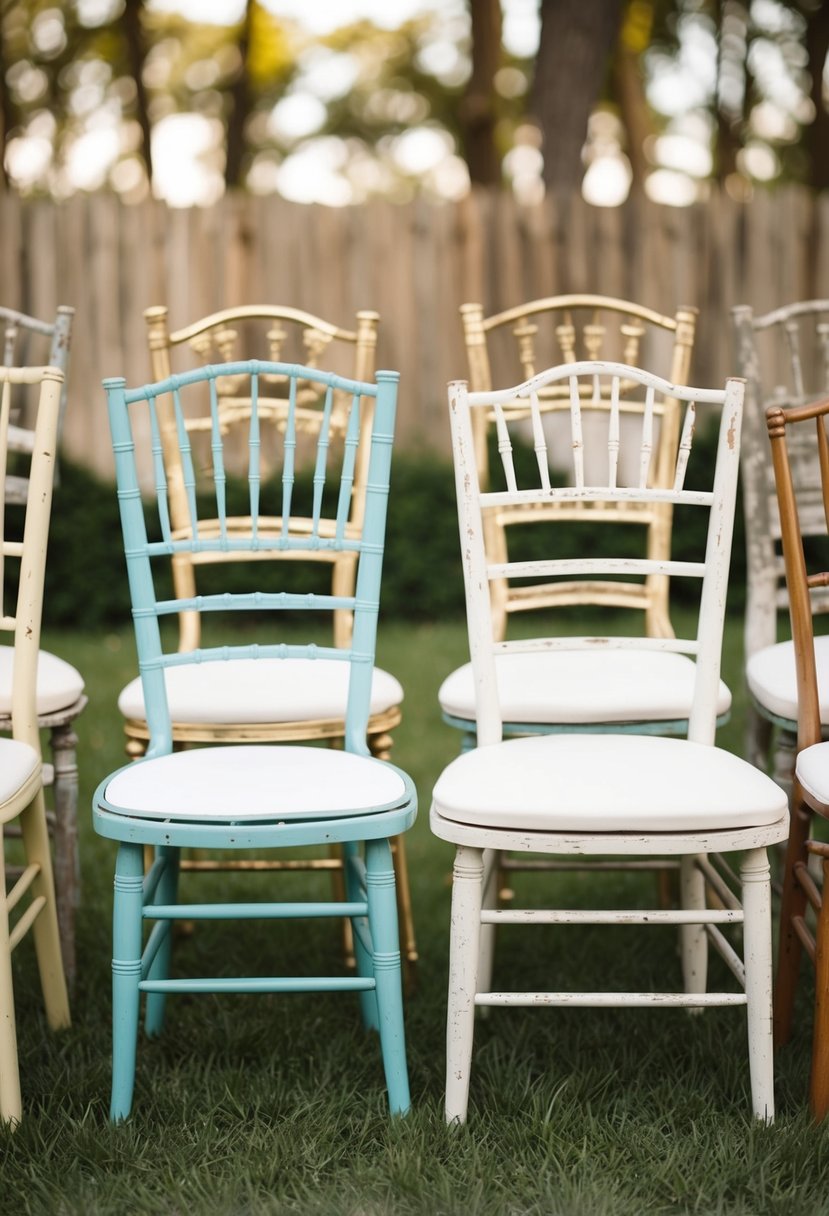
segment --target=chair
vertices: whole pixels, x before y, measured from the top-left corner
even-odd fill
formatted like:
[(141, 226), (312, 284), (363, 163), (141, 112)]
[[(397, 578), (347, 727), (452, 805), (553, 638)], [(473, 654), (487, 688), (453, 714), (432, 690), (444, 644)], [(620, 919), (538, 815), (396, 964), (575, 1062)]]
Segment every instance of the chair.
[[(344, 737), (345, 689), (341, 666), (313, 666), (302, 673), (300, 683), (245, 680), (243, 666), (227, 664), (220, 675), (212, 671), (208, 682), (198, 667), (182, 667), (168, 689), (174, 743), (182, 746), (216, 741), (277, 742), (326, 739), (338, 745)], [(376, 312), (358, 312), (356, 331), (347, 331), (310, 314), (283, 306), (253, 306), (224, 310), (171, 334), (164, 306), (145, 310), (154, 380), (171, 376), (173, 351), (188, 352), (197, 364), (232, 361), (241, 348), (258, 348), (279, 362), (293, 339), (298, 362), (316, 369), (323, 360), (330, 370), (342, 370), (362, 382), (373, 374), (378, 320)], [(400, 724), (403, 689), (394, 676), (378, 668), (373, 676), (368, 737), (372, 754), (387, 760), (391, 754), (393, 729)], [(240, 382), (226, 374), (216, 380), (217, 405), (223, 438), (232, 445), (234, 434), (249, 425), (250, 403)], [(403, 839), (394, 843), (407, 987), (413, 987), (417, 952)], [(298, 447), (308, 450), (320, 430), (324, 392), (310, 379), (297, 385), (296, 422)], [(148, 738), (141, 681), (136, 678), (121, 693), (118, 706), (125, 718), (128, 755), (142, 755)], [(179, 598), (193, 598), (200, 567), (228, 560), (225, 552), (213, 550), (199, 554), (177, 553), (172, 560), (175, 589)], [(314, 559), (330, 566), (334, 596), (352, 596), (356, 566), (354, 552), (319, 547)], [(259, 421), (268, 428), (284, 426), (287, 405), (285, 380), (260, 377)], [(189, 511), (181, 471), (168, 467), (172, 527), (186, 526)], [(181, 615), (179, 649), (185, 653), (200, 645), (200, 614), (191, 611)], [(349, 399), (338, 392), (333, 395), (330, 433), (332, 442), (343, 444)], [(360, 462), (355, 471), (350, 523), (359, 529), (364, 508), (366, 464)], [(335, 608), (333, 622), (335, 645), (350, 646), (351, 613)], [(331, 857), (305, 859), (304, 868), (331, 868), (338, 892), (342, 889), (340, 849)], [(185, 420), (194, 442), (207, 436), (211, 418), (203, 410)], [(291, 553), (279, 549), (250, 555), (257, 560), (291, 560)], [(240, 515), (231, 521), (239, 536), (250, 528), (250, 517)], [(293, 527), (311, 530), (312, 520), (296, 516)], [(182, 860), (182, 868), (205, 866), (203, 859)], [(346, 928), (345, 952), (353, 964), (352, 944)], [(176, 461), (176, 452), (164, 448), (168, 466)], [(287, 864), (278, 858), (269, 864), (278, 870)], [(237, 860), (236, 867), (252, 864)]]
[[(575, 674), (560, 653), (534, 656), (499, 655), (498, 674), (505, 735), (524, 735), (563, 730), (635, 729), (664, 733), (684, 733), (693, 689), (687, 665), (675, 656), (654, 653), (647, 675), (637, 662), (638, 683), (631, 697), (629, 655), (601, 655), (591, 667), (581, 660)], [(532, 377), (539, 362), (536, 347), (545, 337), (537, 322), (547, 320), (549, 332), (541, 349), (554, 349), (564, 362), (575, 362), (582, 346), (588, 358), (599, 358), (606, 348), (617, 348), (628, 364), (635, 364), (646, 339), (654, 358), (658, 352), (672, 383), (686, 383), (694, 336), (695, 310), (684, 307), (671, 319), (629, 302), (602, 297), (572, 295), (535, 301), (485, 319), (480, 304), (461, 307), (472, 391), (492, 390), (491, 356), (506, 363), (504, 343), (514, 337), (523, 375)], [(637, 584), (630, 580), (511, 583), (503, 576), (491, 580), (493, 626), (500, 641), (505, 638), (512, 615), (587, 606), (641, 611), (645, 632), (651, 637), (672, 637), (666, 577), (653, 573)], [(593, 533), (616, 523), (635, 527), (654, 561), (670, 557), (672, 516), (669, 504), (623, 502), (611, 504), (549, 502), (494, 509), (485, 513), (485, 546), (493, 562), (507, 562), (509, 533), (521, 541), (530, 526), (560, 523), (591, 525)], [(466, 664), (449, 675), (438, 692), (444, 720), (464, 732), (464, 747), (474, 745), (476, 707), (472, 665)], [(553, 383), (538, 395), (542, 434), (553, 465), (561, 472), (571, 443), (565, 427), (568, 398), (559, 385)], [(653, 450), (649, 458), (649, 482), (655, 486), (665, 486), (678, 443), (676, 402), (669, 399), (655, 404)], [(487, 486), (494, 415), (476, 410), (473, 420), (478, 475), (481, 487)], [(621, 429), (639, 426), (643, 409), (642, 395), (634, 383), (622, 385), (619, 419)], [(583, 424), (605, 429), (610, 403), (605, 394), (590, 400)], [(521, 430), (528, 446), (536, 442), (529, 430), (527, 408), (514, 406), (505, 417), (515, 432)], [(723, 684), (717, 708), (722, 720), (728, 715), (731, 697)], [(622, 466), (619, 477), (638, 478), (639, 468)], [(496, 334), (503, 339), (500, 349), (493, 344)]]
[[(798, 705), (794, 650), (791, 641), (779, 639), (779, 617), (788, 607), (783, 557), (780, 552), (781, 530), (764, 412), (771, 406), (797, 407), (829, 390), (829, 299), (798, 302), (757, 317), (744, 305), (733, 310), (740, 374), (746, 377), (746, 410), (741, 465), (747, 560), (747, 592), (744, 635), (747, 685), (750, 699), (745, 746), (745, 756), (760, 767), (769, 767), (777, 780), (788, 789), (791, 784), (797, 733)], [(796, 429), (789, 442), (789, 456), (800, 501), (799, 516), (803, 537), (826, 537), (816, 450), (813, 440)], [(829, 639), (817, 638), (816, 653), (819, 686), (829, 688)], [(829, 590), (816, 588), (811, 598), (813, 613), (829, 611)], [(829, 707), (822, 711), (822, 727), (829, 730)]]
[[(32, 928), (45, 1008), (50, 1028), (59, 1029), (69, 1025), (70, 1017), (61, 952), (44, 797), (36, 687), (44, 578), (62, 378), (60, 369), (48, 368), (0, 369), (0, 474), (6, 475), (12, 385), (31, 385), (39, 388), (22, 543), (9, 538), (5, 512), (0, 537), (0, 583), (5, 584), (9, 559), (19, 561), (15, 612), (0, 619), (2, 630), (13, 635), (13, 685), (11, 703), (11, 737), (0, 737), (0, 840), (5, 841), (8, 826), (16, 821), (21, 831), (25, 865), (0, 904), (0, 1120), (13, 1123), (21, 1121), (22, 1109), (16, 1035), (11, 953)], [(15, 923), (10, 926), (10, 913), (15, 910)]]
[[(94, 796), (95, 830), (119, 842), (115, 881), (113, 972), (113, 1120), (127, 1117), (132, 1103), (140, 996), (147, 993), (146, 1031), (160, 1033), (168, 992), (359, 992), (365, 1024), (379, 1029), (391, 1111), (404, 1112), (409, 1104), (404, 1043), (395, 885), (389, 838), (408, 829), (416, 815), (413, 784), (401, 771), (369, 754), (367, 735), (397, 375), (381, 371), (374, 384), (350, 381), (298, 365), (252, 361), (202, 368), (129, 392), (121, 380), (106, 380), (137, 644), (150, 737), (148, 752), (103, 781)], [(300, 684), (319, 667), (341, 670), (347, 691), (343, 749), (250, 742), (175, 750), (167, 690), (189, 666), (222, 675), (224, 664), (242, 664), (255, 681)], [(353, 926), (357, 975), (324, 977), (169, 978), (171, 926), (176, 920), (347, 917)], [(344, 847), (346, 898), (327, 902), (177, 903), (179, 850), (194, 846), (210, 851), (284, 850), (333, 843)], [(250, 404), (246, 461), (250, 526), (237, 530), (228, 511), (227, 442), (222, 430), (217, 382), (227, 375), (242, 381)], [(195, 563), (214, 552), (243, 560), (244, 591), (157, 599), (152, 568), (184, 554)], [(324, 551), (353, 553), (357, 564), (355, 590), (349, 595), (283, 589), (289, 562), (270, 567), (282, 589), (262, 590), (264, 566), (246, 559), (279, 551), (312, 566)], [(294, 465), (302, 387), (324, 386), (323, 418), (316, 445), (311, 516), (294, 518)], [(224, 643), (183, 652), (162, 646), (161, 620), (192, 611), (222, 614)], [(288, 613), (302, 620), (335, 609), (353, 614), (352, 644), (344, 648), (299, 641), (278, 614)], [(186, 425), (189, 397), (209, 392), (209, 467), (203, 470), (194, 458)], [(137, 469), (140, 446), (152, 448), (160, 540), (147, 540)], [(280, 376), (287, 394), (282, 427), (269, 434), (260, 426), (259, 387)], [(182, 470), (188, 506), (187, 525), (173, 526), (169, 467)], [(346, 393), (346, 440), (339, 462), (329, 452), (334, 401)], [(367, 468), (364, 510), (358, 525), (350, 510), (355, 469)], [(246, 644), (243, 632), (245, 613), (259, 616), (269, 640)], [(277, 485), (260, 478), (266, 460), (281, 470)], [(143, 846), (155, 848), (155, 861), (144, 877)], [(156, 921), (142, 952), (142, 921)], [(180, 458), (171, 464), (168, 453), (177, 445)], [(201, 491), (210, 499), (200, 518)]]
[[(50, 830), (54, 838), (54, 875), (64, 968), (70, 987), (74, 986), (76, 970), (75, 945), (75, 917), (80, 895), (77, 812), (78, 793), (77, 740), (73, 724), (87, 703), (82, 675), (62, 658), (43, 650), (38, 661), (37, 703), (39, 727), (48, 731), (51, 763), (45, 766), (44, 781), (52, 787), (54, 814), (49, 816)], [(3, 366), (20, 367), (43, 362), (34, 353), (40, 347), (49, 364), (67, 373), (74, 308), (59, 306), (53, 323), (44, 322), (10, 309), (0, 307), (0, 321), (4, 325)], [(0, 647), (0, 733), (12, 733), (12, 647)], [(19, 453), (25, 463), (32, 454), (35, 431), (24, 425), (28, 421), (25, 408), (18, 424), (9, 426), (9, 452)], [(16, 505), (28, 503), (29, 479), (16, 469), (5, 477), (5, 503)], [(59, 443), (66, 407), (66, 378), (61, 388), (58, 439)]]
[[(829, 398), (815, 403), (788, 408), (770, 407), (767, 416), (791, 622), (798, 702), (796, 763), (793, 776), (791, 828), (786, 855), (780, 918), (780, 945), (774, 999), (775, 1045), (782, 1046), (791, 1036), (796, 985), (803, 947), (815, 965), (815, 1007), (809, 1101), (814, 1118), (822, 1120), (829, 1110), (829, 901), (824, 897), (829, 848), (825, 842), (810, 838), (814, 816), (829, 818), (829, 743), (821, 741), (826, 715), (825, 699), (821, 703), (819, 686), (821, 650), (813, 628), (814, 598), (829, 586), (829, 573), (816, 571), (804, 548), (804, 519), (814, 525), (814, 485), (810, 482), (804, 510), (797, 474), (809, 446), (820, 473), (819, 488), (825, 527), (829, 525), (829, 442), (826, 430)], [(825, 881), (822, 891), (809, 864), (810, 857), (817, 862)], [(813, 932), (806, 919), (809, 907), (816, 913), (816, 924)]]
[[(753, 1112), (760, 1119), (772, 1119), (770, 885), (766, 846), (787, 836), (786, 796), (772, 780), (745, 761), (714, 746), (720, 654), (737, 476), (743, 383), (731, 379), (722, 392), (678, 387), (637, 368), (592, 360), (558, 366), (513, 389), (471, 394), (463, 381), (450, 385), (449, 395), (470, 646), (477, 690), (477, 747), (460, 755), (444, 770), (433, 789), (432, 832), (455, 845), (447, 1023), (446, 1120), (464, 1122), (467, 1113), (475, 1008), (501, 1005), (636, 1005), (698, 1007), (746, 1004)], [(647, 662), (653, 653), (694, 656), (695, 667), (687, 737), (580, 733), (504, 739), (495, 660), (501, 654), (544, 655), (551, 650), (571, 655), (630, 652)], [(510, 924), (679, 924), (684, 991), (619, 993), (511, 992), (491, 988), (494, 926)], [(502, 643), (497, 637), (488, 584), (496, 578), (641, 579), (653, 574), (693, 581), (700, 593), (698, 626), (689, 639), (618, 636), (543, 637)], [(552, 541), (543, 560), (494, 562), (485, 550), (484, 523), (487, 512), (558, 501), (565, 503), (662, 503), (707, 515), (697, 554), (671, 560), (613, 554), (559, 559)], [(499, 907), (493, 880), (502, 851), (562, 857), (569, 866), (602, 856), (599, 868), (624, 868), (631, 857), (642, 857), (641, 868), (662, 868), (670, 862), (679, 870), (681, 907), (655, 910), (531, 910)], [(572, 486), (552, 487), (543, 432), (541, 392), (556, 384), (567, 389), (572, 440)], [(688, 402), (670, 486), (651, 488), (646, 477), (657, 397)], [(634, 382), (644, 390), (643, 424), (632, 440), (640, 472), (637, 485), (618, 485), (621, 386)], [(684, 488), (694, 435), (695, 401), (721, 412), (714, 489), (698, 485), (712, 470), (697, 470), (691, 488)], [(485, 410), (495, 412), (502, 468), (484, 491), (478, 486), (473, 415)], [(514, 406), (526, 411), (537, 443), (535, 468), (525, 472), (514, 459), (505, 418)], [(706, 992), (706, 959), (709, 940), (736, 977), (739, 992)], [(583, 425), (584, 404), (599, 396), (598, 378), (609, 387), (608, 427), (604, 437)], [(742, 900), (731, 889), (719, 853), (741, 850)], [(729, 925), (743, 926), (743, 958), (726, 938)], [(705, 906), (709, 887), (716, 906)]]

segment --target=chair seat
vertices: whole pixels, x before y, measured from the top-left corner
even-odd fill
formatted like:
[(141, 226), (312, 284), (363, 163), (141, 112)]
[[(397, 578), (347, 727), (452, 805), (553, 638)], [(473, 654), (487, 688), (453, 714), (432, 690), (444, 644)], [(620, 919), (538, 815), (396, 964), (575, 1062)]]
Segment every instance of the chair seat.
[[(749, 690), (758, 704), (776, 717), (795, 722), (797, 718), (797, 689), (793, 641), (785, 641), (762, 649), (751, 656), (746, 662), (746, 677)], [(815, 637), (815, 652), (820, 714), (822, 724), (829, 725), (829, 636)]]
[[(76, 669), (60, 658), (46, 651), (40, 650), (38, 660), (36, 694), (36, 708), (39, 716), (51, 714), (74, 706), (84, 692), (84, 679)], [(0, 715), (7, 716), (11, 713), (12, 695), (12, 675), (14, 652), (11, 646), (0, 646)]]
[[(509, 723), (556, 724), (578, 724), (686, 720), (689, 715), (692, 698), (695, 663), (685, 655), (664, 652), (568, 650), (497, 655), (495, 660), (502, 720)], [(438, 696), (442, 711), (452, 717), (475, 720), (475, 690), (471, 663), (452, 672), (441, 685)], [(717, 709), (718, 717), (729, 712), (732, 694), (724, 683), (720, 682)]]
[(398, 770), (379, 760), (328, 748), (248, 745), (194, 749), (132, 763), (115, 774), (107, 785), (103, 796), (112, 812), (159, 819), (228, 822), (314, 819), (372, 813), (400, 805), (409, 792)]
[(433, 790), (434, 808), (442, 818), (484, 827), (556, 832), (676, 832), (758, 827), (776, 823), (786, 812), (787, 796), (771, 779), (737, 756), (723, 750), (679, 739), (654, 736), (572, 734), (533, 736), (480, 747), (458, 757), (444, 771)]
[[(170, 714), (173, 722), (202, 723), (269, 723), (345, 719), (349, 674), (349, 664), (331, 659), (240, 659), (220, 663), (198, 664), (165, 669), (165, 677)], [(403, 689), (395, 677), (377, 667), (373, 669), (370, 714), (382, 713), (403, 701)], [(140, 676), (122, 689), (117, 706), (125, 718), (143, 720), (146, 716)]]
[(800, 751), (796, 764), (796, 775), (805, 793), (819, 803), (829, 804), (829, 743), (818, 743)]
[(41, 759), (35, 748), (25, 743), (5, 737), (0, 737), (0, 806), (8, 801), (26, 784), (41, 765)]

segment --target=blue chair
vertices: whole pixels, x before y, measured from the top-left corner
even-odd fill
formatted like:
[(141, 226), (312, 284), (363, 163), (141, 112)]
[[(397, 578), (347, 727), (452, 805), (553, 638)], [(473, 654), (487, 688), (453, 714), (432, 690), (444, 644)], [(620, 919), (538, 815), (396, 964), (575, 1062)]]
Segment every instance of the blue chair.
[[(410, 778), (394, 766), (371, 756), (366, 740), (374, 652), (398, 374), (381, 371), (371, 385), (292, 364), (252, 361), (206, 367), (128, 392), (123, 379), (106, 380), (118, 491), (150, 741), (146, 756), (106, 777), (94, 796), (94, 823), (99, 834), (118, 841), (114, 898), (112, 1119), (126, 1118), (132, 1105), (141, 994), (147, 994), (145, 1030), (152, 1037), (162, 1030), (168, 992), (359, 992), (364, 1024), (379, 1031), (390, 1109), (403, 1114), (409, 1107), (394, 873), (389, 838), (407, 830), (416, 818), (416, 794)], [(205, 746), (174, 752), (166, 683), (183, 665), (241, 661), (262, 664), (262, 677), (274, 679), (274, 660), (289, 681), (294, 667), (347, 664), (348, 696), (343, 749), (254, 743)], [(175, 920), (331, 918), (350, 917), (355, 940), (356, 974), (316, 977), (170, 978), (171, 932)], [(275, 850), (325, 844), (345, 848), (346, 898), (318, 902), (178, 903), (179, 850), (192, 847), (214, 851)], [(157, 598), (152, 567), (181, 553), (197, 564), (201, 556), (222, 552), (251, 578), (296, 568), (325, 549), (356, 554), (356, 590), (350, 596), (258, 588), (166, 600)], [(248, 378), (251, 409), (244, 456), (251, 529), (236, 533), (228, 509), (228, 462), (218, 408), (217, 378), (229, 375)], [(299, 512), (294, 493), (298, 391), (312, 381), (325, 389), (323, 419), (313, 460), (312, 528), (293, 526)], [(275, 627), (286, 612), (303, 620), (336, 610), (353, 611), (353, 638), (348, 649), (286, 641)], [(184, 611), (221, 615), (229, 623), (227, 643), (184, 652), (164, 649), (160, 623)], [(286, 399), (280, 425), (260, 432), (259, 384), (274, 374), (286, 378)], [(140, 456), (150, 456), (161, 540), (148, 540), (139, 479)], [(184, 421), (193, 401), (208, 397), (211, 423), (203, 451), (193, 451)], [(349, 400), (346, 439), (338, 469), (328, 448), (334, 394)], [(168, 477), (182, 476), (189, 506), (190, 526), (175, 530), (170, 526)], [(362, 459), (369, 460), (364, 521), (358, 528), (348, 517), (355, 470)], [(238, 614), (255, 614), (269, 631), (265, 643), (245, 643)], [(258, 564), (249, 557), (283, 551), (292, 561)], [(277, 489), (261, 478), (262, 467), (282, 469)], [(144, 845), (156, 848), (155, 862), (144, 876)], [(364, 411), (374, 414), (371, 427), (360, 429)], [(142, 921), (156, 922), (143, 943)], [(210, 524), (200, 527), (199, 505)]]

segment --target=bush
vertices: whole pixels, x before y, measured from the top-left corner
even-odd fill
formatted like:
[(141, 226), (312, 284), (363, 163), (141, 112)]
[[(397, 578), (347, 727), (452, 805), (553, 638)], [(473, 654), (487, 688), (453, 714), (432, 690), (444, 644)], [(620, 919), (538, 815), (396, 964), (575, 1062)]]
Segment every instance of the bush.
[[(437, 619), (463, 615), (464, 601), (452, 463), (435, 455), (399, 453), (394, 458), (383, 579), (382, 612), (385, 619)], [(81, 467), (64, 461), (55, 495), (46, 576), (45, 625), (94, 629), (123, 624), (129, 620), (130, 606), (115, 488)], [(591, 530), (589, 549), (585, 547), (585, 533), (574, 526), (550, 525), (557, 528), (556, 549), (561, 557), (603, 553), (614, 555), (629, 541), (611, 527)], [(300, 563), (265, 563), (259, 568), (258, 583), (261, 590), (309, 588)], [(689, 509), (677, 513), (674, 525), (674, 555), (679, 558), (698, 549), (703, 512)], [(732, 566), (730, 608), (741, 611), (744, 600), (745, 563), (742, 512), (738, 502)], [(511, 556), (527, 561), (542, 554), (549, 539), (538, 526), (511, 529)], [(249, 590), (244, 568), (225, 564), (200, 576), (200, 590)], [(717, 438), (710, 427), (699, 437), (695, 455), (704, 467), (712, 467)], [(228, 509), (245, 513), (246, 483), (228, 483)], [(311, 474), (297, 481), (296, 502), (310, 502)], [(312, 574), (322, 592), (327, 588), (327, 568), (321, 565)], [(147, 507), (148, 534), (158, 535), (154, 509)], [(170, 590), (169, 572), (165, 563), (158, 576)], [(518, 460), (534, 459), (532, 452), (517, 453)]]

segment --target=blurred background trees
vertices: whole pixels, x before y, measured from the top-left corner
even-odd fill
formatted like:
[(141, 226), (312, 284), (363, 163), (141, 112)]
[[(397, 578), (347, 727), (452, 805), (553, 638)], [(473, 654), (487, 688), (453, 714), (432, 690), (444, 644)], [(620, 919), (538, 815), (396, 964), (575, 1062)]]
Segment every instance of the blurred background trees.
[(459, 198), (474, 184), (503, 184), (524, 201), (536, 201), (547, 190), (581, 189), (588, 201), (611, 205), (641, 189), (659, 202), (686, 203), (703, 196), (713, 179), (736, 197), (746, 197), (760, 184), (794, 180), (822, 190), (829, 186), (829, 119), (826, 66), (829, 43), (829, 6), (819, 0), (454, 0), (428, 4), (389, 29), (390, 1), (380, 25), (361, 16), (358, 2), (305, 6), (335, 11), (343, 24), (320, 31), (304, 26), (302, 10), (271, 0), (7, 0), (2, 5), (0, 116), (4, 188), (24, 194), (62, 198), (78, 190), (112, 190), (129, 203), (153, 194), (177, 205), (210, 204), (229, 187), (339, 205), (373, 198)]

